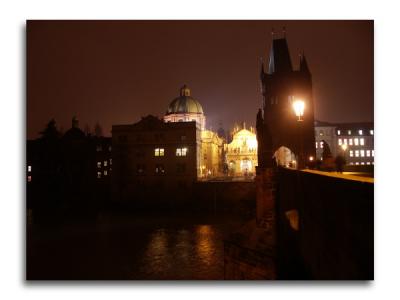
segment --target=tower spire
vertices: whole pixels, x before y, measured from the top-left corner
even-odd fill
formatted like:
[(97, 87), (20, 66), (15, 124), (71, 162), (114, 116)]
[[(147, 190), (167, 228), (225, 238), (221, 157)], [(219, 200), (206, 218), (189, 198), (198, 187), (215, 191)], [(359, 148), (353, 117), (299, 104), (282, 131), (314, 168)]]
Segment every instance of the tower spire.
[(304, 49), (303, 52), (300, 56), (300, 71), (305, 73), (310, 74), (310, 72), (306, 58), (304, 53)]

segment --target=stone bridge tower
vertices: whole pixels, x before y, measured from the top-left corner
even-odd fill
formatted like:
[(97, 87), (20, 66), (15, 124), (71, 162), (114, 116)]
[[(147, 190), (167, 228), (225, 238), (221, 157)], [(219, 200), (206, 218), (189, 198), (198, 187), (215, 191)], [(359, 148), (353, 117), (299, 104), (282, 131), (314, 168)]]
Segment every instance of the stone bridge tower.
[[(282, 38), (275, 38), (273, 33), (267, 72), (264, 69), (264, 64), (262, 61), (260, 77), (263, 100), (262, 110), (260, 109), (257, 116), (258, 160), (260, 168), (265, 168), (273, 166), (274, 162), (272, 158), (276, 150), (282, 146), (289, 148), (300, 160), (300, 167), (304, 167), (309, 162), (310, 158), (314, 161), (315, 157), (314, 114), (314, 109), (312, 93), (312, 77), (304, 54), (300, 55), (299, 70), (294, 70), (293, 68), (286, 38), (284, 35)], [(299, 122), (293, 110), (293, 103), (296, 99), (304, 101), (305, 105), (303, 120)]]

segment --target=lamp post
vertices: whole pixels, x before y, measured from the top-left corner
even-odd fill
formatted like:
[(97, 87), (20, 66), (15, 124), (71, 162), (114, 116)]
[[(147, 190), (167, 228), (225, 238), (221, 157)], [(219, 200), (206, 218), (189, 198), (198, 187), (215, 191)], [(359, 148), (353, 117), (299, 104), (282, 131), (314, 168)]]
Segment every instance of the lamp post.
[[(297, 122), (302, 122), (303, 120), (304, 111), (305, 107), (305, 102), (302, 100), (298, 99), (293, 102), (293, 107), (295, 114), (297, 117)], [(302, 132), (301, 123), (299, 123), (299, 140), (300, 138), (299, 145), (300, 151), (299, 151), (297, 168), (299, 169), (304, 167), (303, 151), (303, 147)]]

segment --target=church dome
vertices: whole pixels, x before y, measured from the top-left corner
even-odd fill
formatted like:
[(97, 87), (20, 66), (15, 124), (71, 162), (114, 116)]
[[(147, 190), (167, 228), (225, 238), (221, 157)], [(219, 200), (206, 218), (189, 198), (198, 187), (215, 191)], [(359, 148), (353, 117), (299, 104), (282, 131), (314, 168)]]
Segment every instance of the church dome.
[(177, 114), (192, 113), (203, 114), (203, 110), (201, 104), (195, 99), (191, 97), (191, 92), (189, 88), (185, 85), (181, 88), (180, 92), (180, 96), (174, 99), (170, 104), (167, 110), (167, 115), (172, 114)]

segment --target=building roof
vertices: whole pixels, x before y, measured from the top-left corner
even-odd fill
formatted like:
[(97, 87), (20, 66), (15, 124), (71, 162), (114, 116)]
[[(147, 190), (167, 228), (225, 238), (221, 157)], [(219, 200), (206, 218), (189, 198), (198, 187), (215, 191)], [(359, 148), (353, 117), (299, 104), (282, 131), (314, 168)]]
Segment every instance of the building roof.
[(177, 114), (192, 113), (203, 114), (203, 110), (201, 105), (197, 100), (192, 97), (191, 96), (191, 92), (189, 88), (185, 85), (181, 88), (180, 92), (180, 96), (174, 99), (170, 104), (168, 108), (166, 113), (167, 115), (172, 114)]

